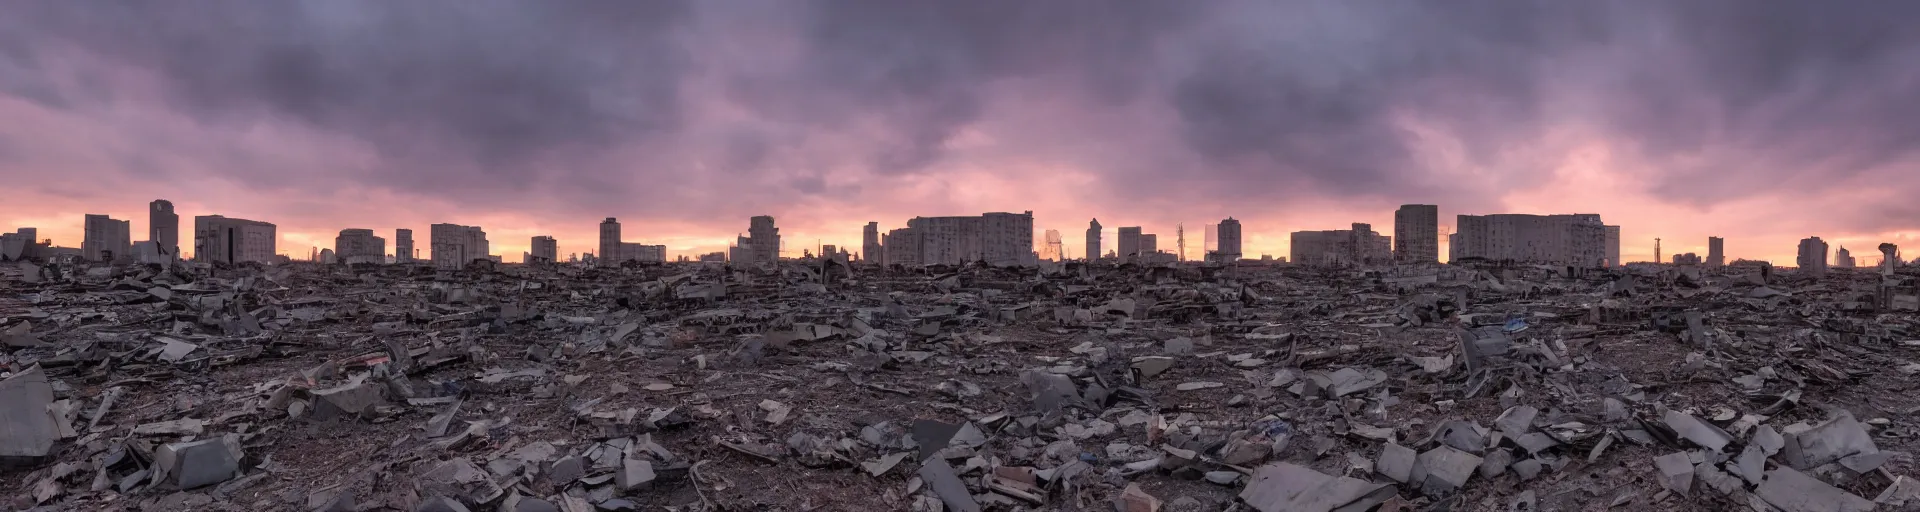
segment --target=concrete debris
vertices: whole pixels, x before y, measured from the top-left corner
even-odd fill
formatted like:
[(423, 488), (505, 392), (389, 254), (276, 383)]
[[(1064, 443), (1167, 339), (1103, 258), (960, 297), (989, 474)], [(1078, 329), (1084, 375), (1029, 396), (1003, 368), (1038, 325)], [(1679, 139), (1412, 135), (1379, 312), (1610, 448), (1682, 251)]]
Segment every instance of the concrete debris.
[(53, 445), (60, 436), (59, 428), (53, 415), (47, 412), (54, 399), (53, 389), (41, 367), (35, 366), (0, 381), (0, 411), (6, 411), (0, 418), (0, 462), (10, 465), (33, 464), (50, 455)]
[(1271, 463), (1256, 470), (1251, 480), (1239, 495), (1240, 500), (1259, 512), (1331, 512), (1335, 510), (1366, 510), (1385, 501), (1396, 494), (1391, 485), (1370, 483), (1364, 480), (1323, 474), (1309, 468), (1286, 463)]
[(1920, 266), (1885, 274), (1656, 265), (1586, 268), (1504, 262), (1378, 266), (1069, 262), (1027, 267), (893, 265), (807, 259), (757, 262), (489, 265), (444, 270), (428, 264), (108, 264), (57, 262), (0, 268), (0, 425), (0, 486), (15, 497), (8, 510), (508, 510), (513, 512), (652, 510), (1199, 510), (1526, 510), (1854, 510), (1872, 494), (1885, 510), (1920, 505), (1907, 453), (1920, 453), (1912, 401), (1901, 394), (1920, 360), (1920, 323), (1907, 311), (1920, 291)]
[(1785, 512), (1872, 512), (1876, 506), (1873, 502), (1786, 467), (1779, 467), (1769, 472), (1765, 481), (1753, 493), (1767, 503)]

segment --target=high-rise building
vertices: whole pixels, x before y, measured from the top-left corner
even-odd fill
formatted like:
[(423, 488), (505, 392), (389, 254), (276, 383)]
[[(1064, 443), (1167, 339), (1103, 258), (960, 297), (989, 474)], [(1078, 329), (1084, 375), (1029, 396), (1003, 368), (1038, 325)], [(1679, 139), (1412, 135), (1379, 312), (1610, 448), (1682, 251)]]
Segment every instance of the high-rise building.
[(1393, 261), (1391, 238), (1373, 231), (1369, 224), (1355, 222), (1348, 230), (1297, 231), (1290, 234), (1290, 248), (1289, 261), (1307, 265), (1383, 264)]
[(1608, 265), (1614, 267), (1620, 267), (1625, 265), (1621, 258), (1621, 230), (1620, 226), (1614, 225), (1603, 225), (1605, 237), (1605, 257)]
[(170, 201), (162, 199), (150, 202), (149, 236), (148, 240), (155, 243), (168, 254), (178, 257), (179, 251), (179, 219)]
[(1597, 214), (1541, 215), (1519, 214), (1495, 214), (1491, 215), (1458, 215), (1458, 233), (1453, 239), (1453, 254), (1460, 258), (1479, 258), (1489, 260), (1572, 265), (1599, 265), (1611, 257), (1610, 231)]
[(1119, 261), (1124, 262), (1132, 261), (1141, 254), (1141, 247), (1142, 227), (1136, 226), (1132, 227), (1117, 227), (1117, 246)]
[(372, 229), (343, 229), (336, 238), (333, 254), (341, 262), (350, 264), (359, 263), (384, 263), (386, 245), (384, 238), (376, 237)]
[(883, 254), (884, 248), (877, 222), (868, 222), (864, 228), (861, 260), (868, 262), (879, 263), (886, 261)]
[(1034, 265), (1033, 215), (1031, 211), (1025, 211), (1021, 213), (989, 212), (981, 215), (981, 259), (989, 265), (997, 266)]
[(1834, 268), (1851, 269), (1855, 268), (1855, 259), (1845, 247), (1841, 246), (1836, 252), (1833, 266)]
[(1438, 218), (1436, 205), (1408, 204), (1402, 206), (1396, 211), (1393, 240), (1395, 261), (1402, 263), (1429, 263), (1438, 261)]
[(1816, 236), (1803, 239), (1799, 244), (1796, 264), (1801, 271), (1817, 276), (1824, 275), (1828, 269), (1828, 244)]
[(603, 266), (615, 266), (625, 259), (620, 255), (621, 246), (621, 226), (615, 217), (606, 217), (600, 225), (598, 257), (599, 264)]
[(1724, 239), (1720, 237), (1709, 237), (1709, 241), (1708, 254), (1705, 261), (1706, 265), (1712, 267), (1719, 267), (1725, 265), (1724, 245)]
[(410, 263), (416, 260), (413, 240), (411, 236), (413, 232), (409, 229), (401, 228), (396, 230), (395, 253), (395, 259), (396, 263)]
[(751, 247), (754, 260), (759, 263), (775, 263), (779, 260), (781, 247), (779, 230), (775, 225), (775, 218), (771, 216), (755, 216), (750, 219), (749, 234), (747, 241)]
[(1139, 237), (1139, 255), (1154, 255), (1158, 253), (1157, 234), (1150, 234), (1142, 233)]
[(436, 267), (450, 269), (461, 269), (476, 259), (491, 259), (489, 243), (485, 233), (481, 227), (442, 223), (430, 225), (430, 242), (431, 260)]
[(193, 257), (195, 261), (235, 264), (249, 262), (268, 263), (276, 258), (277, 230), (275, 225), (263, 222), (236, 218), (228, 218), (218, 215), (194, 216), (195, 250)]
[(1227, 263), (1238, 261), (1243, 257), (1242, 236), (1242, 227), (1240, 221), (1230, 217), (1223, 220), (1215, 227), (1217, 248), (1214, 252), (1217, 261)]
[(532, 236), (530, 251), (528, 254), (529, 260), (525, 263), (549, 263), (556, 262), (558, 254), (557, 249), (557, 241), (553, 236)]
[(883, 236), (883, 252), (886, 257), (886, 265), (918, 265), (923, 264), (924, 238), (921, 231), (913, 227), (904, 228), (891, 230)]
[(1100, 258), (1102, 253), (1101, 234), (1102, 227), (1095, 217), (1090, 221), (1085, 240), (1085, 258), (1090, 262), (1094, 261)]
[(83, 243), (81, 249), (83, 258), (92, 261), (112, 261), (117, 258), (131, 257), (130, 222), (125, 220), (117, 220), (101, 214), (85, 214)]

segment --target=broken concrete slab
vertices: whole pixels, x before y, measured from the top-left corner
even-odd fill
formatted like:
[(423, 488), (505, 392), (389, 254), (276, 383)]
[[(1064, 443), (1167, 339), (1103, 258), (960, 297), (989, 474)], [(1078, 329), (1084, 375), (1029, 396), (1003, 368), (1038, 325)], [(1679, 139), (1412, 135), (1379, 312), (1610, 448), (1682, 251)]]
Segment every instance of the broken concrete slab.
[[(1837, 416), (1810, 428), (1804, 429), (1790, 428), (1785, 437), (1782, 453), (1783, 460), (1793, 468), (1803, 470), (1838, 461), (1849, 456), (1864, 454), (1871, 455), (1879, 452), (1865, 426), (1854, 419), (1852, 415), (1842, 411)], [(1870, 464), (1868, 471), (1879, 464)], [(1865, 467), (1867, 461), (1858, 461)]]
[(1876, 508), (1873, 502), (1852, 494), (1787, 467), (1778, 467), (1768, 473), (1766, 479), (1755, 491), (1755, 495), (1766, 502), (1786, 512), (1871, 512)]
[(232, 436), (188, 442), (167, 444), (156, 450), (154, 464), (164, 472), (156, 477), (183, 490), (192, 489), (226, 481), (238, 476), (241, 456), (238, 439)]
[(366, 382), (348, 384), (328, 389), (313, 391), (316, 401), (312, 414), (317, 421), (326, 421), (347, 416), (364, 414), (377, 405), (385, 403), (385, 386), (378, 383)]
[(1238, 496), (1241, 501), (1261, 512), (1331, 512), (1335, 510), (1366, 510), (1396, 495), (1393, 487), (1387, 484), (1377, 484), (1357, 479), (1323, 474), (1306, 467), (1276, 461), (1258, 468), (1252, 479)]
[(1416, 462), (1425, 472), (1425, 478), (1421, 483), (1421, 489), (1431, 495), (1443, 495), (1458, 491), (1477, 471), (1483, 459), (1478, 456), (1446, 446), (1440, 446), (1421, 453)]
[(1137, 483), (1130, 483), (1120, 495), (1115, 498), (1115, 508), (1117, 512), (1158, 512), (1162, 506), (1162, 501), (1142, 490)]
[(623, 460), (621, 469), (616, 473), (615, 481), (616, 487), (624, 491), (630, 491), (642, 488), (652, 483), (656, 476), (651, 461), (631, 458), (627, 458)]
[(1531, 431), (1532, 422), (1538, 413), (1538, 409), (1524, 405), (1518, 405), (1509, 408), (1494, 420), (1494, 426), (1509, 438), (1517, 438), (1527, 434)]
[(50, 455), (53, 445), (60, 435), (58, 423), (48, 409), (54, 399), (52, 386), (39, 366), (35, 366), (0, 381), (0, 411), (7, 411), (0, 415), (0, 464), (11, 465), (33, 464)]
[(1688, 495), (1694, 478), (1694, 465), (1689, 454), (1685, 452), (1678, 452), (1656, 457), (1654, 461), (1659, 481), (1663, 487), (1681, 495)]
[(1388, 443), (1383, 445), (1375, 466), (1376, 471), (1382, 475), (1396, 482), (1407, 483), (1411, 475), (1418, 454), (1415, 450), (1392, 443)]
[(950, 465), (945, 460), (935, 459), (924, 462), (919, 472), (920, 478), (924, 480), (947, 508), (956, 512), (981, 512), (981, 506), (975, 500), (965, 484)]
[(1672, 410), (1667, 410), (1663, 418), (1665, 424), (1672, 429), (1682, 438), (1692, 441), (1696, 444), (1717, 452), (1721, 450), (1732, 441), (1732, 437), (1721, 429), (1687, 414)]

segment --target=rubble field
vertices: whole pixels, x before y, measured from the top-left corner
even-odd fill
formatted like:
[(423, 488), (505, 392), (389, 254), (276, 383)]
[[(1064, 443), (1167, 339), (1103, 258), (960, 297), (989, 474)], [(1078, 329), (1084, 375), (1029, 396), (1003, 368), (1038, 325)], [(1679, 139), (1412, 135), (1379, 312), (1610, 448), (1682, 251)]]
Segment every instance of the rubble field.
[(0, 265), (0, 451), (7, 510), (429, 511), (1012, 510), (1222, 511), (1753, 511), (1831, 512), (1920, 510), (1914, 455), (1920, 434), (1920, 273), (1835, 270), (1818, 276), (1765, 267), (1584, 269), (1546, 266), (1432, 265), (1358, 269), (1043, 264), (1038, 268), (850, 266), (833, 260), (744, 267), (687, 263), (602, 268), (478, 264), (456, 271), (417, 265)]

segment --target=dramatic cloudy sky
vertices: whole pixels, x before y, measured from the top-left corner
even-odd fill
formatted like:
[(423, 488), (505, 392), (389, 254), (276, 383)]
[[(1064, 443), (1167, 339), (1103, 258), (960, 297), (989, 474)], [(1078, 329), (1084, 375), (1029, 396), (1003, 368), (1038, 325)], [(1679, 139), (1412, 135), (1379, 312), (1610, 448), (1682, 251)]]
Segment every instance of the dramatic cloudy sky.
[(0, 26), (0, 227), (34, 226), (61, 245), (78, 246), (83, 213), (109, 213), (145, 233), (147, 200), (170, 198), (184, 217), (214, 213), (277, 223), (282, 251), (300, 257), (344, 228), (413, 228), (422, 248), (428, 223), (484, 225), (497, 253), (515, 262), (533, 234), (558, 236), (562, 253), (591, 251), (601, 217), (620, 217), (628, 241), (666, 244), (674, 255), (721, 249), (756, 214), (776, 215), (794, 255), (817, 240), (857, 246), (865, 221), (899, 228), (909, 216), (1033, 210), (1037, 230), (1060, 229), (1076, 257), (1090, 216), (1111, 227), (1140, 224), (1170, 247), (1176, 222), (1188, 225), (1196, 254), (1202, 225), (1230, 215), (1244, 220), (1250, 253), (1286, 254), (1286, 232), (1368, 222), (1390, 235), (1393, 209), (1403, 203), (1438, 203), (1445, 226), (1458, 214), (1591, 212), (1622, 226), (1627, 259), (1649, 259), (1655, 236), (1670, 252), (1704, 251), (1707, 235), (1727, 236), (1730, 255), (1791, 263), (1795, 240), (1815, 234), (1865, 254), (1883, 240), (1920, 247), (1920, 11), (1920, 2), (1707, 0), (1671, 1), (1473, 1), (757, 0), (562, 2), (439, 1), (202, 1), (6, 0)]

